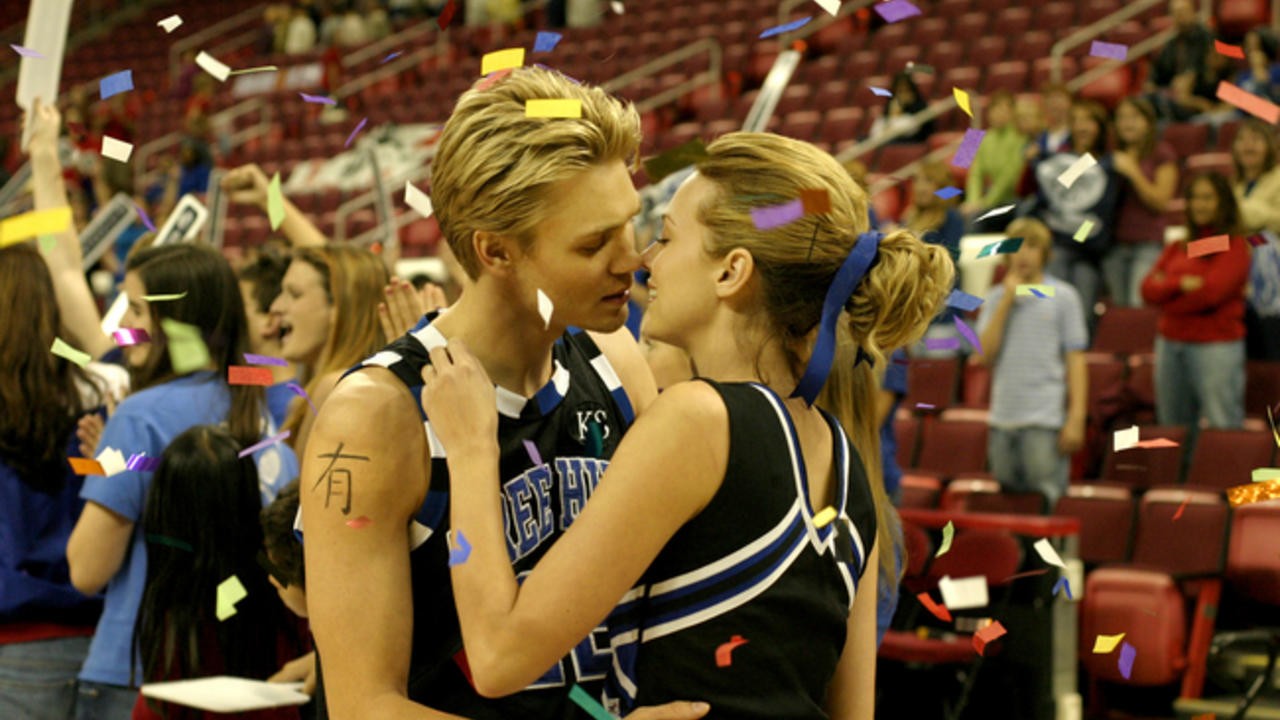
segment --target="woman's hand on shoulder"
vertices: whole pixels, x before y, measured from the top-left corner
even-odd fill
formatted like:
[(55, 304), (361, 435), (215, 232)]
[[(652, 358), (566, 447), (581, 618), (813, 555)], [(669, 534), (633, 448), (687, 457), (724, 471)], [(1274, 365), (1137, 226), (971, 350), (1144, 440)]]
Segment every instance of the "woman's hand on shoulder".
[(452, 340), (447, 345), (430, 350), (431, 363), (423, 368), (422, 407), (430, 422), (431, 428), (450, 456), (473, 451), (487, 451), (497, 447), (496, 391), (484, 368), (461, 340)]

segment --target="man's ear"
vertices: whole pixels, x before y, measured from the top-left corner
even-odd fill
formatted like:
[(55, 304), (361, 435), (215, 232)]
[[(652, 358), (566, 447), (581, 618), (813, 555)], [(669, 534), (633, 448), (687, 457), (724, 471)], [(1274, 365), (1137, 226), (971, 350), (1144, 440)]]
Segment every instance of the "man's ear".
[(504, 275), (510, 272), (514, 257), (514, 240), (508, 236), (486, 230), (475, 230), (473, 234), (472, 241), (474, 251), (480, 266), (489, 272), (500, 275)]
[(735, 248), (725, 255), (717, 265), (716, 291), (718, 297), (725, 299), (732, 299), (742, 296), (749, 288), (755, 276), (754, 258), (745, 248)]

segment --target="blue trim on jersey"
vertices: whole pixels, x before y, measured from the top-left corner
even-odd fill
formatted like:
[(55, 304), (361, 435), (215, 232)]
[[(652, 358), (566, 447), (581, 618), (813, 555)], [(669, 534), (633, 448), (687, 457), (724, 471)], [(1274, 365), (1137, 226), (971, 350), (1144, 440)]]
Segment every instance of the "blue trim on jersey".
[(624, 387), (621, 386), (611, 391), (612, 396), (625, 422), (624, 431), (634, 423), (635, 417), (635, 412)]
[(416, 514), (414, 519), (435, 532), (445, 518), (449, 500), (449, 493), (440, 491), (429, 491), (423, 503)]

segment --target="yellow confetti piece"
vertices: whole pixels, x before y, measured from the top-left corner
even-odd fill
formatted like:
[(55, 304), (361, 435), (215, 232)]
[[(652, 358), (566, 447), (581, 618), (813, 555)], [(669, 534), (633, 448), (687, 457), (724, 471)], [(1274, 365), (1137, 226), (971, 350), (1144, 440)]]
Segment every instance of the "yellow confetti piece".
[(285, 217), (284, 201), (281, 189), (280, 174), (276, 172), (269, 183), (267, 196), (268, 204), (268, 213), (270, 226), (273, 231), (277, 230)]
[(954, 536), (954, 524), (949, 520), (942, 530), (942, 540), (938, 550), (934, 557), (940, 557), (945, 554), (950, 550)]
[(159, 302), (172, 301), (184, 298), (188, 293), (185, 291), (181, 293), (161, 294), (144, 295), (142, 299), (148, 302)]
[(92, 359), (90, 355), (73, 347), (56, 336), (50, 350), (52, 354), (63, 358), (83, 367)]
[(1280, 480), (1280, 468), (1257, 468), (1252, 471), (1251, 476), (1252, 482), (1265, 482), (1275, 480)]
[(1021, 296), (1035, 296), (1036, 292), (1046, 297), (1055, 297), (1055, 289), (1053, 286), (1044, 284), (1020, 284), (1016, 286), (1015, 294)]
[(482, 59), (481, 75), (487, 75), (505, 69), (521, 67), (524, 63), (525, 48), (510, 48), (485, 54)]
[(969, 95), (966, 91), (953, 87), (953, 94), (957, 103), (964, 112), (972, 118), (973, 114), (971, 108)]
[(1086, 220), (1074, 234), (1073, 239), (1077, 242), (1085, 242), (1091, 233), (1094, 226), (1093, 220)]
[(531, 99), (526, 101), (526, 117), (565, 118), (581, 118), (582, 114), (581, 101), (577, 99)]
[(39, 236), (59, 233), (69, 228), (72, 221), (72, 212), (69, 206), (42, 210), (37, 210), (17, 215), (0, 223), (0, 247), (6, 247)]
[(235, 604), (246, 597), (248, 593), (237, 576), (232, 575), (217, 586), (216, 614), (218, 621), (224, 621), (236, 614)]
[(232, 76), (265, 72), (278, 72), (278, 67), (274, 65), (266, 65), (255, 67), (230, 71), (229, 75)]
[(1113, 635), (1097, 635), (1092, 652), (1095, 654), (1107, 654), (1113, 652), (1125, 637), (1125, 633)]
[(821, 528), (833, 521), (837, 516), (836, 510), (832, 507), (828, 506), (814, 515), (813, 520), (815, 527)]

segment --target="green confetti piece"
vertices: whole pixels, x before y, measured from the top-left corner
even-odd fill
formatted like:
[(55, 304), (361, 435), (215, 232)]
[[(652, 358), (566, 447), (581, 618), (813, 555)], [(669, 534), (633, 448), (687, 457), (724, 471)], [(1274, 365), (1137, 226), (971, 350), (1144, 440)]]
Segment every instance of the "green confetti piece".
[(1086, 220), (1075, 233), (1073, 237), (1074, 241), (1082, 243), (1086, 241), (1091, 233), (1094, 226), (1093, 222), (1089, 220)]
[(145, 539), (150, 543), (163, 545), (187, 552), (194, 552), (193, 546), (181, 540), (163, 535), (155, 534), (146, 534)]
[(940, 557), (945, 554), (950, 550), (954, 536), (954, 524), (949, 520), (942, 530), (942, 540), (939, 548), (934, 557)]
[(596, 720), (617, 720), (617, 718), (606, 710), (603, 706), (578, 685), (574, 684), (571, 689), (569, 695), (570, 699)]
[(56, 245), (56, 238), (52, 235), (41, 235), (38, 239), (40, 249), (44, 252), (52, 252)]
[(209, 353), (200, 331), (197, 327), (164, 317), (160, 322), (167, 337), (171, 364), (175, 373), (182, 375), (208, 367), (211, 361)]
[(236, 614), (235, 604), (247, 596), (247, 591), (236, 576), (232, 575), (217, 586), (216, 614), (218, 621), (224, 621)]
[(590, 457), (599, 458), (603, 455), (603, 436), (600, 425), (596, 421), (591, 421), (588, 426), (588, 434), (586, 446), (587, 452)]
[(150, 302), (158, 302), (173, 301), (181, 299), (187, 295), (187, 291), (180, 293), (145, 295), (144, 294), (143, 300)]
[(73, 347), (56, 336), (50, 350), (53, 354), (83, 367), (92, 359), (90, 355)]
[(281, 183), (278, 171), (272, 178), (268, 187), (268, 214), (271, 228), (273, 231), (277, 230), (283, 221), (285, 216), (284, 202), (281, 187)]
[(1263, 482), (1275, 480), (1280, 480), (1280, 468), (1256, 468), (1251, 472), (1253, 482)]

